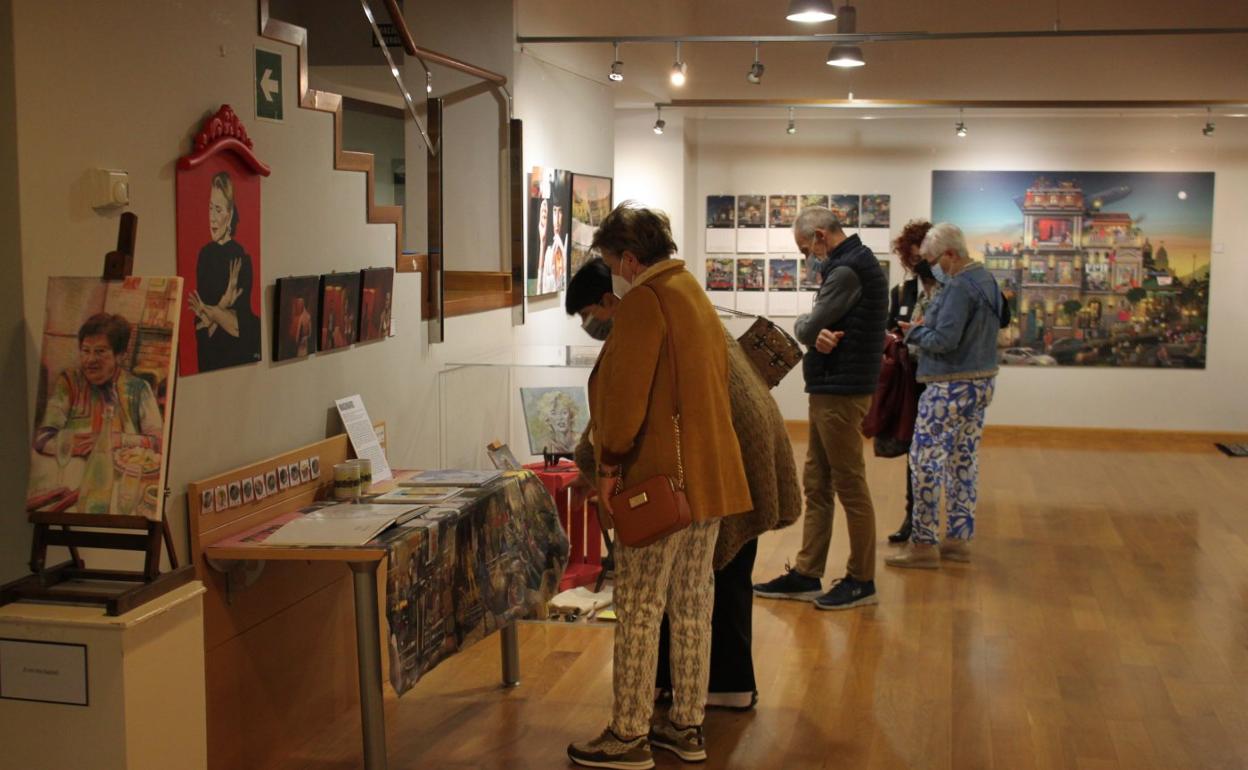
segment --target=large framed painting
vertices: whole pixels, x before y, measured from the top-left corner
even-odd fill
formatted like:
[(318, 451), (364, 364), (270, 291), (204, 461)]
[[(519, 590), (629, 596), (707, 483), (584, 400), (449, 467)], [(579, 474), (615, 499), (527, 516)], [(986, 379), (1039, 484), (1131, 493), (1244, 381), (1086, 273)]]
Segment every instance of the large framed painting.
[(570, 262), (567, 274), (570, 278), (589, 260), (599, 255), (590, 251), (590, 247), (600, 224), (613, 208), (613, 179), (583, 174), (572, 174), (571, 210), (571, 239)]
[(269, 169), (255, 157), (244, 126), (229, 106), (224, 104), (197, 135), (193, 152), (179, 160), (176, 173), (176, 233), (178, 273), (183, 279), (186, 317), (180, 327), (181, 354), (178, 369), (183, 376), (259, 361), (261, 356), (260, 326), (261, 294), (260, 218), (261, 214), (260, 177), (269, 175)]
[(361, 288), (361, 273), (357, 272), (325, 274), (321, 278), (321, 295), (320, 312), (321, 320), (319, 349), (325, 351), (343, 348), (349, 346), (358, 340), (358, 327)]
[(527, 258), (526, 296), (541, 296), (556, 293), (566, 287), (569, 243), (572, 229), (571, 208), (571, 175), (568, 171), (535, 167), (531, 170), (528, 196), (529, 200), (529, 224)]
[(137, 516), (158, 521), (163, 514), (163, 495), (178, 344), (183, 285), (180, 277), (129, 277), (116, 282), (94, 278), (51, 278), (48, 285), (26, 507), (29, 511)]
[(998, 338), (999, 360), (1010, 365), (1205, 368), (1211, 264), (1214, 174), (1210, 172), (934, 171), (932, 221), (950, 221), (963, 228), (972, 257), (985, 263), (1011, 304), (1013, 320)]
[(316, 350), (319, 333), (319, 309), (320, 275), (279, 278), (276, 282), (275, 301), (277, 312), (274, 334), (273, 361), (279, 361), (306, 357)]

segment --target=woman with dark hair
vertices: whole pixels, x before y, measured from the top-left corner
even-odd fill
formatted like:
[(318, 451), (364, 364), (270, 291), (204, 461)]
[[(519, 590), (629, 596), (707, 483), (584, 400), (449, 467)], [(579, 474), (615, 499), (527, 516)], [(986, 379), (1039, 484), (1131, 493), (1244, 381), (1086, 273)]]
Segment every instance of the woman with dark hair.
[[(604, 347), (589, 381), (592, 438), (596, 456), (599, 502), (608, 515), (628, 516), (628, 511), (612, 511), (609, 499), (617, 492), (662, 474), (674, 478), (682, 467), (693, 524), (644, 547), (617, 546), (614, 595), (617, 614), (613, 675), (614, 704), (611, 723), (596, 739), (570, 744), (567, 752), (574, 763), (590, 767), (653, 768), (652, 744), (693, 762), (707, 758), (702, 729), (708, 680), (714, 580), (712, 570), (720, 519), (753, 508), (740, 451), (733, 428), (728, 389), (727, 349), (722, 323), (699, 283), (672, 254), (677, 250), (665, 214), (625, 201), (605, 218), (590, 248), (598, 250), (613, 276), (622, 279), (622, 296)], [(670, 621), (673, 704), (665, 719), (651, 726), (660, 623), (665, 611)]]
[(234, 236), (239, 220), (232, 181), (227, 171), (213, 175), (209, 202), (209, 224), (211, 241), (199, 251), (196, 266), (196, 289), (188, 294), (188, 307), (195, 314), (199, 372), (259, 361), (259, 322), (251, 307), (251, 295), (254, 279), (251, 258)]

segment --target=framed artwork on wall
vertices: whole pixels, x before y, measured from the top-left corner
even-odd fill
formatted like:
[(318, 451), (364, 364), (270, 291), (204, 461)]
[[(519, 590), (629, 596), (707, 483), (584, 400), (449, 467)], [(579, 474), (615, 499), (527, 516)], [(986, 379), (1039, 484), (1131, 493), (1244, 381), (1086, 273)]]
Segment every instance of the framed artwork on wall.
[(316, 351), (319, 334), (319, 311), (320, 275), (277, 278), (275, 290), (276, 319), (274, 329), (273, 360), (279, 361), (306, 357)]
[(390, 335), (394, 277), (394, 268), (371, 268), (363, 270), (361, 274), (362, 287), (360, 305), (359, 340), (362, 342), (383, 339)]
[(358, 320), (361, 285), (361, 274), (357, 272), (328, 274), (321, 276), (320, 331), (320, 340), (319, 349), (325, 351), (347, 347), (358, 340)]
[(1012, 322), (998, 337), (999, 361), (1008, 365), (1205, 368), (1212, 253), (1212, 227), (1215, 175), (1211, 172), (1111, 172), (1069, 171), (934, 171), (932, 182), (932, 221), (955, 221), (963, 230), (971, 256), (988, 267), (1011, 306)]
[(180, 326), (179, 372), (182, 376), (260, 361), (261, 253), (260, 228), (261, 206), (259, 178), (271, 172), (252, 152), (252, 143), (238, 117), (228, 105), (223, 105), (196, 136), (194, 152), (178, 161), (176, 172), (176, 244), (178, 273), (183, 279), (186, 318)]
[(843, 194), (841, 195), (832, 195), (829, 207), (835, 214), (838, 220), (843, 227), (855, 228), (859, 226), (859, 214), (860, 200), (859, 195)]
[(567, 272), (569, 279), (587, 262), (598, 254), (591, 252), (590, 247), (600, 224), (611, 211), (613, 207), (613, 179), (583, 174), (572, 174), (571, 206), (570, 261)]
[(555, 293), (566, 287), (569, 259), (568, 252), (572, 226), (571, 197), (571, 176), (568, 171), (535, 167), (531, 170), (528, 195), (529, 205), (529, 228), (527, 240), (527, 259), (526, 296), (541, 296)]

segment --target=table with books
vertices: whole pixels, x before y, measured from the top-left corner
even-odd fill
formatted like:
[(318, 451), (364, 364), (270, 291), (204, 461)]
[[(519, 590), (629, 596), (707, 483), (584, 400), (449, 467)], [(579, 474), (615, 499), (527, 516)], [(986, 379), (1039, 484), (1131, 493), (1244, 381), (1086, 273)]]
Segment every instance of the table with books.
[(317, 503), (278, 515), (259, 525), (207, 546), (204, 554), (212, 560), (329, 560), (347, 563), (354, 576), (356, 630), (366, 768), (385, 768), (385, 737), (382, 704), (379, 619), (376, 598), (379, 567), (384, 559), (387, 565), (386, 608), (390, 682), (400, 696), (437, 664), (496, 630), (502, 633), (504, 683), (518, 683), (518, 653), (515, 620), (539, 614), (556, 590), (568, 560), (569, 542), (558, 518), (555, 502), (535, 474), (526, 471), (444, 471), (396, 472), (396, 480), (377, 485), (379, 494), (352, 504)]

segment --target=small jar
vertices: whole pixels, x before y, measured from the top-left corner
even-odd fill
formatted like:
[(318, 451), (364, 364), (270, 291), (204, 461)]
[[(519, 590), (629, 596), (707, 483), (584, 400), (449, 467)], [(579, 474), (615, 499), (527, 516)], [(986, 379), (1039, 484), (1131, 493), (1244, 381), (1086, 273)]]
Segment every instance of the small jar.
[(360, 470), (353, 460), (341, 463), (335, 464), (333, 470), (333, 483), (334, 499), (342, 501), (349, 501), (357, 499), (360, 494)]

